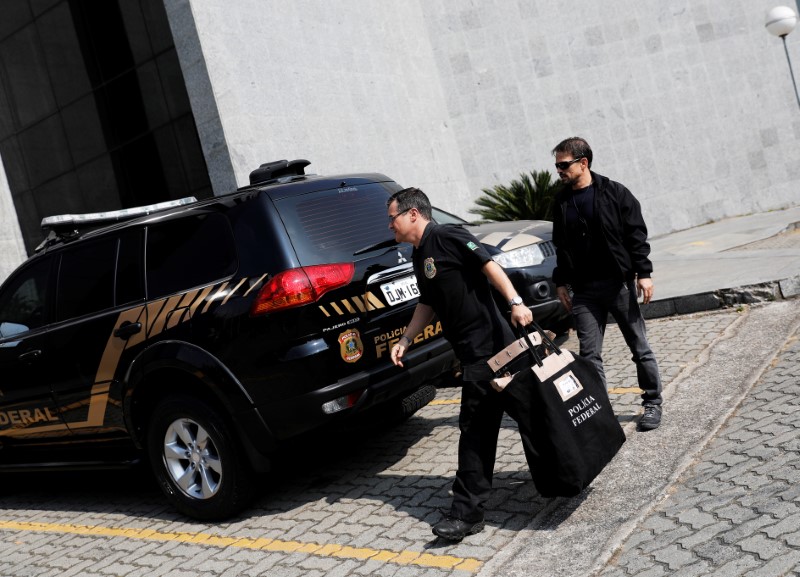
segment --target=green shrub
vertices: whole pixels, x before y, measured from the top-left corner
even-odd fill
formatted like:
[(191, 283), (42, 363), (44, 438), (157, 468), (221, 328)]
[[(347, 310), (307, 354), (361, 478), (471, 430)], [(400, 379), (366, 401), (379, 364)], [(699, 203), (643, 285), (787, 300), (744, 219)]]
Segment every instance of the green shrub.
[(520, 180), (512, 180), (509, 185), (497, 185), (491, 188), (482, 189), (483, 195), (474, 201), (478, 208), (471, 208), (469, 212), (480, 216), (482, 220), (495, 221), (520, 220), (552, 220), (553, 208), (553, 199), (562, 186), (560, 179), (553, 180), (553, 176), (548, 170), (520, 174)]

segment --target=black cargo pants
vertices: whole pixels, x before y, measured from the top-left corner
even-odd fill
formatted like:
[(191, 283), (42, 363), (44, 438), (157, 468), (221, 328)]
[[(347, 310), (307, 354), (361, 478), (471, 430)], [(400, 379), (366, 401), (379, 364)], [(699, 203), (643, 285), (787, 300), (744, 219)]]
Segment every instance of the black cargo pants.
[[(458, 450), (458, 468), (453, 486), (453, 501), (450, 516), (472, 523), (484, 520), (484, 505), (490, 496), (497, 444), (504, 409), (502, 395), (492, 388), (488, 379), (492, 377), (487, 365), (485, 371), (470, 371), (465, 367), (459, 420), (460, 434)], [(468, 380), (468, 377), (480, 377), (488, 380)]]

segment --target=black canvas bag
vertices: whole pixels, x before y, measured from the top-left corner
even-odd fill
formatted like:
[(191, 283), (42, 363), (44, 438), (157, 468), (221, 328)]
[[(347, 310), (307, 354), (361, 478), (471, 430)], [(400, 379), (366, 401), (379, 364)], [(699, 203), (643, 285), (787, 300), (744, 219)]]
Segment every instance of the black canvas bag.
[[(588, 486), (616, 454), (625, 440), (625, 435), (613, 411), (606, 389), (593, 365), (585, 359), (559, 347), (534, 323), (534, 332), (522, 331), (522, 336), (488, 361), (496, 377), (491, 384), (505, 396), (505, 410), (518, 424), (525, 454), (537, 491), (544, 497), (575, 496)], [(527, 367), (519, 368), (520, 359), (525, 359)]]

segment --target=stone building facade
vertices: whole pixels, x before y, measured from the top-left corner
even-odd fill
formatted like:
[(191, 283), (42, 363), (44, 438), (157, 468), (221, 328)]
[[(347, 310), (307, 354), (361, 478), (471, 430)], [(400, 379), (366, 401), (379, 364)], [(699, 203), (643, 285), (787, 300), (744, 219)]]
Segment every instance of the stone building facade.
[[(130, 45), (142, 31), (126, 24), (131, 3), (139, 6), (146, 24), (168, 24), (179, 68), (157, 61), (168, 104), (170, 90), (183, 89), (190, 108), (164, 123), (194, 121), (197, 143), (187, 145), (175, 127), (178, 149), (197, 147), (203, 154), (183, 160), (183, 178), (170, 177), (171, 155), (160, 154), (163, 176), (150, 196), (165, 199), (182, 195), (180, 187), (200, 194), (221, 194), (247, 183), (249, 172), (265, 161), (306, 157), (312, 172), (331, 174), (354, 171), (381, 172), (428, 192), (438, 206), (465, 217), (481, 189), (509, 181), (525, 171), (552, 169), (551, 147), (567, 136), (583, 135), (595, 149), (594, 169), (626, 184), (640, 200), (653, 236), (727, 217), (800, 205), (800, 114), (781, 41), (764, 30), (764, 15), (774, 4), (758, 0), (625, 0), (571, 5), (540, 0), (343, 0), (335, 3), (322, 0), (118, 0)], [(104, 210), (144, 200), (123, 190), (109, 196), (81, 189), (82, 202), (54, 201), (71, 197), (73, 188), (21, 193), (18, 163), (32, 165), (2, 143), (8, 130), (0, 135), (0, 155), (9, 178), (0, 178), (0, 274), (9, 270), (34, 243), (36, 218), (55, 212)], [(66, 6), (72, 15), (85, 0), (13, 0), (29, 6), (33, 23)], [(13, 91), (5, 45), (12, 36), (0, 26), (0, 74), (6, 94)], [(787, 39), (788, 52), (800, 63), (800, 48), (791, 34)], [(108, 162), (109, 180), (123, 181), (114, 162)], [(0, 106), (13, 107), (6, 95)]]

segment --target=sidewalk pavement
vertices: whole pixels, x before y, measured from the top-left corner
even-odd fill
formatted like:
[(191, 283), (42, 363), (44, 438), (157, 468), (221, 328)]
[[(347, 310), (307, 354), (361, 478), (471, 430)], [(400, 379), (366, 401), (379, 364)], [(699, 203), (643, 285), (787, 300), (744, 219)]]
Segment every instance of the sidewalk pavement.
[(776, 300), (800, 295), (800, 206), (792, 208), (731, 218), (650, 239), (654, 270), (653, 277), (655, 288), (654, 302), (642, 308), (645, 316), (649, 318), (707, 310), (734, 304)]
[[(621, 419), (627, 436), (626, 445), (586, 492), (573, 499), (556, 499), (479, 572), (480, 577), (554, 576), (565, 577), (757, 576), (768, 577), (800, 577), (800, 424), (796, 417), (800, 400), (800, 256), (800, 209), (796, 208), (735, 218), (652, 239), (656, 301), (644, 308), (650, 318), (715, 309), (738, 303), (753, 303), (718, 313), (719, 319), (732, 319), (696, 359), (688, 360), (676, 375), (671, 350), (656, 351), (665, 383), (662, 427), (650, 432), (636, 432), (634, 420)], [(615, 366), (633, 366), (616, 330), (609, 330), (605, 364)], [(692, 343), (690, 314), (672, 326), (686, 331), (670, 337)], [(635, 373), (608, 375), (620, 386), (635, 386)], [(630, 411), (620, 396), (611, 399), (618, 416)], [(655, 320), (655, 330), (667, 325)], [(564, 345), (575, 350), (576, 341)]]

